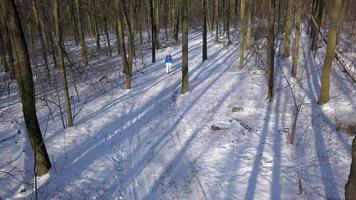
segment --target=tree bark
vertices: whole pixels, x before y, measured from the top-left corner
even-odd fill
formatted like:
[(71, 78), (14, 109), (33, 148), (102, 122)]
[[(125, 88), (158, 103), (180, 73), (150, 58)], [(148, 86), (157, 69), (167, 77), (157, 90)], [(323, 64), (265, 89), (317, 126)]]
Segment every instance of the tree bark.
[(208, 0), (202, 0), (203, 6), (203, 14), (202, 12), (203, 16), (203, 31), (202, 35), (203, 39), (202, 56), (202, 61), (204, 61), (208, 59), (207, 52), (207, 8), (206, 1)]
[(299, 54), (299, 45), (300, 41), (301, 23), (301, 6), (299, 0), (295, 0), (294, 2), (295, 18), (295, 32), (294, 47), (294, 51), (292, 65), (292, 73), (291, 75), (294, 79), (297, 75), (297, 73)]
[(284, 46), (283, 57), (286, 58), (290, 56), (290, 51), (291, 41), (290, 36), (291, 38), (292, 19), (292, 13), (293, 3), (291, 0), (287, 0), (287, 8), (285, 24), (284, 29), (285, 35), (284, 42)]
[(152, 34), (151, 34), (152, 50), (151, 48), (152, 54), (152, 63), (156, 62), (156, 57), (155, 53), (156, 47), (156, 25), (154, 11), (154, 0), (150, 0), (150, 9), (151, 25), (151, 30)]
[(214, 12), (215, 11), (214, 17), (215, 15), (215, 31), (216, 29), (215, 37), (215, 41), (218, 42), (219, 40), (219, 0), (215, 0), (214, 4), (215, 2), (214, 8), (215, 8)]
[(241, 0), (240, 3), (240, 67), (238, 68), (242, 69), (244, 66), (244, 39), (245, 29), (244, 25), (245, 19), (244, 20), (245, 14), (245, 0)]
[(94, 0), (92, 1), (93, 11), (93, 17), (92, 15), (95, 31), (96, 44), (97, 50), (101, 51), (99, 50), (101, 50), (100, 39), (100, 31), (99, 24), (98, 20), (99, 22), (99, 17), (97, 13), (97, 11), (96, 0)]
[(314, 27), (312, 34), (312, 43), (311, 47), (312, 51), (316, 51), (318, 48), (318, 37), (322, 22), (323, 18), (323, 13), (325, 5), (325, 4), (324, 0), (319, 0), (318, 6), (318, 10), (316, 16), (317, 16), (316, 21), (318, 26), (316, 27)]
[(25, 38), (18, 11), (14, 0), (2, 0), (1, 3), (7, 16), (8, 23), (11, 40), (13, 44), (15, 55), (16, 53), (16, 74), (17, 82), (19, 87), (23, 113), (28, 134), (30, 140), (34, 155), (35, 161), (35, 176), (41, 176), (47, 174), (51, 167), (51, 165), (45, 145), (44, 141), (42, 137), (41, 132), (36, 113), (34, 85), (32, 76), (32, 72), (28, 50), (27, 44)]
[(67, 78), (65, 66), (65, 62), (64, 58), (65, 54), (64, 51), (65, 51), (63, 43), (62, 30), (60, 17), (59, 12), (59, 0), (54, 0), (54, 12), (53, 12), (55, 24), (55, 31), (57, 42), (56, 41), (59, 59), (59, 66), (61, 73), (62, 85), (63, 83), (64, 98), (66, 107), (67, 121), (67, 126), (72, 128), (73, 124), (73, 120), (72, 115), (70, 98), (68, 88)]
[(267, 69), (268, 89), (267, 100), (268, 98), (271, 103), (273, 101), (274, 95), (274, 60), (275, 50), (274, 46), (275, 40), (275, 35), (274, 31), (275, 23), (275, 0), (270, 0), (269, 12), (268, 21), (268, 25), (267, 52)]
[(83, 62), (84, 67), (88, 67), (89, 65), (88, 61), (87, 48), (85, 42), (85, 38), (83, 26), (83, 23), (81, 9), (81, 0), (76, 0), (76, 5), (77, 23), (78, 27), (79, 37), (81, 48), (81, 50)]
[(184, 94), (189, 91), (189, 77), (188, 58), (188, 0), (182, 0), (182, 84), (181, 93)]
[(327, 48), (324, 65), (323, 67), (321, 79), (321, 85), (320, 94), (318, 102), (321, 105), (326, 103), (329, 101), (330, 83), (330, 76), (331, 68), (335, 55), (335, 51), (337, 39), (337, 32), (339, 17), (339, 13), (341, 9), (342, 0), (333, 0), (333, 4), (331, 13), (330, 18), (330, 23), (328, 37)]
[(15, 78), (15, 61), (13, 51), (13, 47), (11, 43), (9, 26), (7, 21), (5, 18), (4, 21), (5, 29), (4, 29), (7, 40), (8, 41), (4, 41), (8, 45), (5, 45), (5, 50), (9, 58), (9, 62), (8, 62), (10, 70), (10, 78), (13, 79)]
[(350, 175), (349, 173), (348, 181), (345, 187), (345, 199), (348, 200), (356, 200), (356, 135), (353, 140), (352, 147), (352, 162), (350, 168)]
[(161, 5), (160, 4), (160, 0), (154, 0), (155, 2), (155, 15), (154, 19), (155, 19), (156, 30), (155, 34), (156, 32), (156, 48), (159, 49), (160, 47), (160, 11), (161, 13), (160, 9)]
[(252, 0), (247, 0), (247, 6), (246, 4), (247, 8), (246, 11), (247, 19), (246, 36), (246, 50), (250, 50), (251, 48), (251, 39), (252, 23), (252, 13), (251, 15), (252, 9)]
[(41, 23), (41, 21), (39, 17), (37, 9), (36, 0), (32, 0), (32, 9), (33, 11), (36, 24), (39, 38), (42, 50), (41, 51), (42, 57), (44, 62), (46, 73), (46, 79), (49, 84), (51, 81), (51, 77), (49, 65), (47, 57), (47, 50), (43, 35), (43, 23)]
[(118, 21), (117, 25), (118, 25), (119, 43), (118, 45), (120, 46), (120, 52), (122, 60), (123, 67), (123, 71), (125, 75), (126, 79), (125, 81), (126, 89), (131, 89), (131, 77), (130, 73), (129, 64), (128, 60), (126, 56), (125, 42), (124, 35), (124, 17), (123, 8), (121, 3), (119, 3)]
[[(5, 50), (5, 46), (3, 38), (3, 34), (4, 33), (0, 32), (0, 56), (1, 62), (4, 67), (4, 71), (6, 72), (10, 72), (10, 68), (7, 62)], [(1, 26), (3, 25), (0, 23)], [(0, 27), (2, 28), (3, 28), (3, 27)]]

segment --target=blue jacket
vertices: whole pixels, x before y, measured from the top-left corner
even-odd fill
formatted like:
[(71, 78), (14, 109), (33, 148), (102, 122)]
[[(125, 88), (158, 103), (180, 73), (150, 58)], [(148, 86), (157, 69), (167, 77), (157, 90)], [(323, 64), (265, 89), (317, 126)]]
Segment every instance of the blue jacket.
[(168, 55), (167, 55), (165, 59), (165, 63), (173, 63), (173, 61), (172, 56)]

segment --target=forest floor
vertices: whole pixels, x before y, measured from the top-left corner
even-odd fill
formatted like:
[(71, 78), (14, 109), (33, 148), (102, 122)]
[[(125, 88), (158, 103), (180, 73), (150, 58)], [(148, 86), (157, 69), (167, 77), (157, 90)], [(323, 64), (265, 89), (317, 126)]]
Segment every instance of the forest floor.
[[(305, 34), (301, 46), (297, 80), (290, 79), (291, 61), (277, 56), (275, 97), (272, 104), (266, 99), (267, 87), (263, 60), (251, 52), (246, 52), (244, 69), (238, 69), (239, 48), (237, 44), (225, 45), (210, 38), (208, 44), (209, 59), (201, 63), (201, 32), (191, 32), (189, 36), (189, 72), (190, 92), (180, 95), (181, 79), (181, 45), (169, 47), (174, 60), (173, 71), (166, 75), (163, 61), (167, 48), (162, 48), (157, 53), (157, 63), (150, 64), (134, 73), (133, 90), (124, 90), (118, 86), (105, 93), (90, 98), (76, 117), (72, 128), (63, 129), (58, 110), (54, 114), (55, 120), (49, 120), (47, 108), (42, 104), (38, 104), (38, 113), (46, 144), (52, 163), (51, 175), (39, 179), (37, 193), (39, 199), (224, 199), (342, 199), (351, 161), (351, 143), (352, 137), (339, 128), (341, 124), (356, 123), (356, 88), (339, 68), (334, 66), (330, 102), (322, 107), (316, 103), (320, 88), (320, 77), (323, 61), (323, 49), (314, 59)], [(24, 126), (18, 96), (14, 94), (12, 103), (6, 106), (13, 114), (0, 125), (0, 170), (11, 174), (0, 174), (0, 199), (33, 199), (33, 157)], [(287, 144), (295, 112), (293, 96), (300, 107), (294, 145)], [(5, 104), (7, 97), (1, 96), (1, 104)], [(116, 55), (109, 62), (119, 62)], [(149, 51), (145, 58), (149, 62)]]

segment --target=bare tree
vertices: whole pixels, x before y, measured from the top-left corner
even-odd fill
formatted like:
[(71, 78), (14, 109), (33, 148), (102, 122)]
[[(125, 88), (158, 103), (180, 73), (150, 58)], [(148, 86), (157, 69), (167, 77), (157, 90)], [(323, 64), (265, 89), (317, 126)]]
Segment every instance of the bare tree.
[(275, 0), (270, 0), (269, 11), (268, 21), (268, 25), (267, 52), (267, 71), (268, 87), (268, 91), (267, 98), (268, 98), (270, 102), (272, 102), (274, 97), (274, 63), (275, 47), (274, 49), (275, 37), (274, 29), (275, 25)]
[(202, 0), (203, 8), (202, 7), (203, 21), (202, 19), (203, 25), (203, 31), (202, 35), (203, 39), (202, 56), (202, 60), (204, 61), (208, 59), (207, 52), (207, 9), (206, 0)]
[(292, 65), (292, 72), (291, 76), (295, 78), (297, 76), (297, 72), (299, 55), (299, 49), (301, 26), (301, 6), (299, 2), (301, 0), (296, 0), (294, 1), (295, 19), (295, 32), (294, 47), (294, 51)]
[(329, 101), (330, 83), (330, 74), (331, 68), (335, 55), (335, 50), (337, 43), (337, 34), (339, 19), (339, 14), (341, 10), (342, 0), (333, 0), (333, 6), (331, 11), (330, 20), (330, 24), (328, 36), (327, 48), (324, 65), (323, 67), (321, 79), (321, 87), (320, 94), (318, 102), (318, 104), (324, 104), (328, 102)]
[(189, 91), (189, 77), (188, 58), (188, 0), (182, 0), (182, 86), (181, 93), (183, 94)]
[(85, 67), (89, 67), (88, 58), (87, 48), (85, 42), (85, 38), (83, 26), (83, 22), (82, 17), (83, 19), (81, 8), (81, 0), (76, 0), (76, 11), (77, 21), (79, 36), (81, 48), (83, 63)]
[(33, 84), (32, 72), (28, 50), (27, 44), (25, 38), (18, 11), (14, 0), (2, 0), (1, 3), (4, 13), (6, 13), (6, 19), (8, 22), (8, 26), (13, 47), (16, 54), (16, 77), (19, 88), (24, 118), (28, 134), (34, 154), (36, 170), (35, 172), (36, 176), (41, 176), (47, 174), (51, 167), (51, 165), (46, 148), (41, 132), (36, 113), (34, 83)]
[(65, 104), (66, 106), (67, 122), (67, 126), (72, 128), (73, 124), (73, 120), (71, 106), (69, 93), (68, 88), (67, 76), (66, 74), (65, 61), (64, 56), (65, 58), (65, 51), (63, 43), (62, 28), (60, 17), (59, 6), (59, 0), (54, 0), (54, 5), (53, 12), (55, 24), (55, 30), (57, 42), (57, 47), (59, 58), (59, 66), (60, 68), (63, 87)]

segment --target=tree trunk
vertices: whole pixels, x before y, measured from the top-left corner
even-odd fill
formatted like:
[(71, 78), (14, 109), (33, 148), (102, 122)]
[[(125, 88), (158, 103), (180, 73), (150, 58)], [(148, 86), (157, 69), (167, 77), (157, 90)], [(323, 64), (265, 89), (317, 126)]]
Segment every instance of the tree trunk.
[(152, 39), (151, 37), (152, 47), (152, 63), (156, 62), (156, 57), (155, 53), (156, 47), (156, 25), (154, 11), (154, 0), (150, 0), (150, 9), (151, 25), (151, 30), (152, 34), (151, 35)]
[(74, 36), (74, 39), (77, 46), (78, 46), (79, 42), (79, 38), (78, 29), (77, 20), (75, 16), (75, 9), (76, 11), (74, 4), (76, 2), (70, 1), (68, 4), (69, 9), (68, 9), (69, 11), (70, 19), (73, 32)]
[(36, 113), (35, 102), (35, 98), (34, 85), (32, 76), (32, 72), (28, 50), (22, 26), (21, 25), (19, 14), (16, 6), (14, 0), (2, 0), (1, 3), (7, 16), (10, 34), (16, 56), (16, 66), (17, 70), (16, 75), (19, 88), (25, 122), (28, 134), (30, 140), (34, 155), (35, 161), (35, 176), (41, 176), (47, 174), (51, 167), (51, 164), (47, 152), (44, 141), (42, 137), (41, 132)]
[(126, 56), (125, 42), (124, 35), (124, 20), (122, 4), (119, 3), (118, 22), (118, 28), (119, 40), (120, 52), (122, 60), (123, 67), (123, 71), (126, 77), (125, 83), (126, 85), (126, 89), (131, 89), (131, 78), (130, 73), (129, 64), (128, 60)]
[(312, 33), (312, 43), (311, 47), (312, 51), (316, 51), (318, 48), (318, 37), (321, 26), (321, 25), (323, 18), (323, 13), (325, 5), (325, 4), (324, 0), (319, 0), (317, 15), (316, 22), (318, 26), (316, 27), (314, 27), (314, 31)]
[(106, 15), (104, 18), (104, 29), (107, 42), (109, 54), (110, 58), (112, 56), (112, 52), (110, 38), (108, 28), (108, 21)]
[(292, 19), (292, 14), (293, 2), (290, 0), (288, 0), (287, 3), (287, 8), (285, 24), (284, 29), (285, 35), (284, 42), (284, 46), (283, 57), (286, 58), (290, 56), (290, 51), (291, 41), (290, 36), (291, 38)]
[(294, 46), (294, 50), (292, 66), (292, 72), (291, 76), (294, 78), (296, 77), (297, 73), (298, 64), (299, 52), (300, 35), (301, 29), (301, 10), (300, 0), (296, 0), (294, 1), (295, 19), (295, 35)]
[(159, 49), (160, 47), (160, 11), (161, 13), (160, 9), (161, 5), (160, 4), (160, 0), (155, 0), (155, 15), (154, 20), (155, 18), (156, 32), (156, 48)]
[(215, 36), (216, 38), (215, 39), (217, 43), (219, 40), (219, 0), (215, 0), (214, 4), (215, 3), (214, 7), (215, 9), (215, 15), (214, 13), (215, 19), (215, 23), (216, 23), (215, 27), (216, 31)]
[[(128, 41), (128, 74), (130, 82), (130, 87), (126, 89), (131, 89), (131, 82), (132, 72), (133, 60), (135, 55), (134, 40), (134, 25), (133, 27), (134, 22), (133, 15), (128, 16), (127, 9), (123, 8), (125, 9), (122, 9), (124, 15), (124, 19), (127, 25)], [(133, 7), (132, 2), (133, 1), (129, 0), (129, 9), (133, 14)]]
[(208, 56), (207, 55), (207, 8), (206, 1), (208, 0), (202, 0), (203, 6), (203, 31), (202, 35), (203, 39), (202, 56), (202, 61), (203, 61), (207, 60)]
[(59, 0), (54, 0), (54, 12), (53, 12), (55, 24), (55, 32), (57, 41), (56, 44), (58, 52), (59, 60), (59, 66), (60, 68), (63, 87), (65, 104), (66, 105), (67, 121), (67, 126), (72, 128), (73, 124), (73, 120), (72, 116), (71, 105), (68, 88), (67, 78), (65, 66), (64, 53), (65, 49), (64, 48), (62, 37), (62, 30), (60, 17), (59, 12)]
[[(3, 38), (3, 35), (1, 31), (0, 33), (0, 56), (1, 62), (0, 62), (4, 67), (5, 72), (10, 72), (10, 68), (8, 64), (6, 59), (5, 46)], [(2, 26), (1, 22), (0, 25)]]
[(44, 62), (46, 73), (46, 78), (48, 83), (52, 82), (51, 81), (51, 77), (48, 60), (47, 57), (47, 50), (43, 35), (43, 23), (41, 23), (38, 13), (37, 8), (36, 1), (34, 0), (32, 0), (32, 8), (34, 15), (34, 16), (36, 23), (38, 34), (39, 37), (42, 50), (41, 49), (42, 57)]
[(246, 50), (250, 50), (251, 48), (251, 39), (252, 23), (251, 25), (252, 21), (252, 13), (251, 15), (252, 9), (252, 0), (247, 0), (247, 7), (246, 11), (247, 19), (246, 36)]
[(95, 31), (96, 44), (97, 50), (101, 50), (100, 40), (100, 36), (99, 21), (98, 23), (99, 19), (97, 18), (99, 18), (97, 14), (97, 7), (95, 2), (97, 1), (95, 0), (92, 1), (93, 11), (93, 20)]
[(339, 13), (341, 9), (342, 0), (333, 0), (333, 5), (330, 17), (330, 23), (328, 37), (327, 48), (324, 65), (323, 67), (321, 81), (321, 85), (320, 94), (318, 102), (321, 105), (326, 103), (329, 101), (330, 81), (330, 74), (331, 68), (335, 55), (335, 51), (337, 39), (337, 32), (339, 17)]
[(352, 147), (352, 162), (350, 168), (350, 175), (349, 173), (348, 181), (345, 187), (345, 199), (348, 200), (356, 200), (356, 135), (353, 140)]
[(11, 79), (14, 79), (15, 77), (15, 63), (13, 51), (13, 47), (11, 43), (9, 26), (7, 21), (8, 20), (4, 19), (5, 31), (7, 37), (4, 37), (8, 40), (7, 41), (3, 41), (8, 45), (5, 45), (5, 50), (9, 58), (9, 62), (8, 62), (10, 70), (10, 75)]
[(240, 5), (240, 67), (239, 67), (241, 70), (244, 66), (244, 36), (245, 30), (244, 32), (244, 27), (245, 5), (245, 0), (241, 0)]
[(274, 29), (275, 23), (275, 0), (270, 0), (269, 12), (268, 21), (268, 29), (267, 48), (267, 71), (268, 87), (268, 91), (267, 98), (268, 98), (270, 102), (272, 102), (274, 97), (274, 63), (275, 47), (274, 49), (275, 37)]
[(76, 0), (76, 7), (77, 21), (79, 36), (81, 48), (81, 50), (83, 62), (84, 67), (88, 67), (89, 65), (88, 61), (87, 48), (85, 42), (85, 38), (84, 34), (83, 23), (81, 9), (81, 0)]
[(226, 6), (225, 10), (226, 14), (225, 19), (225, 31), (227, 35), (228, 39), (228, 43), (229, 45), (231, 41), (230, 40), (230, 14), (231, 16), (230, 11), (230, 6), (231, 0), (227, 0), (226, 4), (225, 2), (225, 8)]
[(184, 94), (189, 91), (189, 77), (188, 58), (188, 0), (182, 0), (182, 84), (181, 93)]

